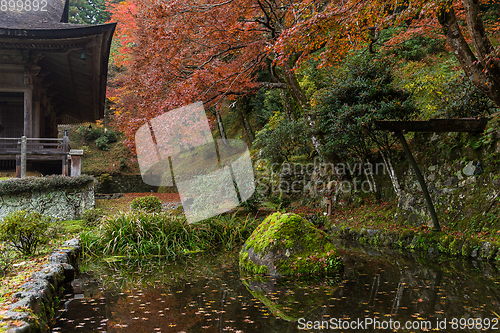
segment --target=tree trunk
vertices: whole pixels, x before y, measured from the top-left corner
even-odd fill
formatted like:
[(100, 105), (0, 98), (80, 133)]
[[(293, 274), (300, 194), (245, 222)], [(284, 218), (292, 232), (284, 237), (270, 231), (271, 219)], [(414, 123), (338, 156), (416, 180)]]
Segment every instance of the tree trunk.
[(296, 120), (295, 114), (294, 114), (291, 103), (290, 102), (289, 97), (286, 92), (287, 91), (281, 90), (280, 95), (283, 105), (285, 113), (285, 114), (290, 121), (292, 120)]
[(290, 93), (301, 109), (305, 110), (310, 106), (308, 100), (302, 90), (299, 84), (295, 75), (292, 71), (288, 62), (285, 62), (283, 66), (283, 75)]
[(396, 193), (396, 197), (399, 199), (401, 192), (401, 188), (397, 177), (393, 166), (391, 160), (389, 153), (388, 152), (386, 157), (384, 153), (381, 149), (380, 151), (385, 165), (388, 170), (388, 173), (395, 192)]
[(474, 54), (464, 38), (454, 11), (452, 1), (448, 1), (442, 5), (438, 10), (438, 20), (442, 27), (443, 32), (446, 36), (448, 42), (458, 60), (472, 83), (480, 89), (498, 106), (500, 106), (500, 64), (497, 56), (493, 54), (494, 50), (486, 34), (482, 20), (479, 4), (479, 0), (463, 0), (466, 16), (468, 30), (477, 55)]
[(224, 144), (226, 144), (228, 143), (227, 138), (222, 120), (222, 118), (220, 114), (220, 112), (216, 106), (215, 108), (215, 112), (218, 128), (222, 140)]
[[(383, 145), (376, 140), (374, 139), (372, 140), (376, 143), (380, 153), (383, 159), (385, 167), (387, 168), (390, 179), (397, 198), (399, 199), (401, 192), (401, 187), (398, 180), (396, 173), (391, 161), (390, 151), (390, 147), (388, 142), (387, 135), (385, 135), (386, 140), (385, 147), (385, 148), (381, 146)], [(384, 151), (385, 149), (386, 153)]]
[[(310, 106), (309, 102), (307, 98), (303, 92), (296, 78), (294, 73), (292, 71), (288, 62), (285, 62), (283, 66), (283, 77), (285, 80), (292, 97), (300, 108), (302, 109), (305, 118), (310, 128), (315, 128), (315, 124), (311, 117), (306, 111)], [(313, 146), (316, 151), (321, 158), (326, 161), (329, 162), (321, 151), (321, 144), (316, 136), (312, 133), (311, 139)]]
[(376, 182), (373, 175), (373, 170), (367, 171), (366, 168), (364, 168), (365, 165), (369, 163), (368, 157), (366, 160), (366, 163), (362, 163), (365, 161), (362, 159), (361, 158), (361, 163), (360, 167), (362, 168), (363, 173), (364, 173), (367, 180), (370, 185), (370, 187), (372, 191), (375, 195), (377, 198), (377, 194), (378, 190), (377, 187)]
[(252, 142), (255, 140), (255, 136), (247, 117), (247, 110), (251, 109), (251, 107), (248, 99), (247, 98), (243, 98), (238, 100), (237, 104), (237, 108), (242, 120), (242, 121), (246, 135), (249, 141), (248, 145), (251, 146)]

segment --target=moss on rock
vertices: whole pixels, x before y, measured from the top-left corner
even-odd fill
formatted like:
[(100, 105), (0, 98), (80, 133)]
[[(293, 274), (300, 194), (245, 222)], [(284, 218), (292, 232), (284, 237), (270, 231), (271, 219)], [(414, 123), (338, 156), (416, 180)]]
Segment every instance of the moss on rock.
[(316, 229), (312, 223), (295, 214), (276, 213), (267, 217), (254, 231), (244, 244), (239, 257), (239, 263), (241, 268), (247, 271), (258, 274), (269, 274), (273, 276), (285, 276), (315, 274), (325, 275), (337, 273), (342, 267), (342, 263), (334, 246), (329, 242), (328, 237), (323, 231)]

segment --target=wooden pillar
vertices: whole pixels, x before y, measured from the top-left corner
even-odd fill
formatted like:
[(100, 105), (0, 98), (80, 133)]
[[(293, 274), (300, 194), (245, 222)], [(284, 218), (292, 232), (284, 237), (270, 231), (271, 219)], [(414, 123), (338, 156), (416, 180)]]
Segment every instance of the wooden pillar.
[(24, 136), (31, 137), (32, 133), (32, 124), (33, 102), (33, 93), (32, 76), (29, 72), (29, 70), (26, 70), (24, 80), (25, 87), (24, 92)]
[(21, 178), (21, 155), (16, 155), (16, 178)]
[(63, 153), (62, 158), (62, 175), (67, 176), (69, 175), (68, 164), (69, 143), (69, 140), (67, 136), (67, 131), (65, 130), (63, 139), (62, 148)]
[(2, 116), (3, 110), (2, 110), (3, 108), (1, 102), (0, 104), (0, 137), (5, 137), (4, 131), (5, 129), (4, 125), (2, 121)]
[(26, 171), (27, 151), (27, 140), (26, 136), (22, 136), (21, 139), (21, 149), (20, 164), (20, 168), (21, 178), (25, 178), (26, 176)]
[(331, 197), (327, 197), (326, 202), (326, 210), (327, 216), (331, 216), (332, 214), (332, 201)]
[(35, 100), (33, 103), (34, 113), (33, 112), (32, 132), (32, 136), (35, 138), (40, 138), (41, 136), (40, 130), (41, 124), (41, 105), (39, 100)]

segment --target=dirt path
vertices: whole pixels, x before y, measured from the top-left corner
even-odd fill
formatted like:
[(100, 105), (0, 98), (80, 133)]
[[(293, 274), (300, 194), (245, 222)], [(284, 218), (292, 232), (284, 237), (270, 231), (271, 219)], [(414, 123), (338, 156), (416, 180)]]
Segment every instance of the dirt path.
[(180, 202), (180, 198), (178, 193), (125, 193), (124, 196), (126, 198), (131, 198), (131, 202), (134, 198), (141, 197), (152, 195), (156, 197), (162, 201), (163, 202)]

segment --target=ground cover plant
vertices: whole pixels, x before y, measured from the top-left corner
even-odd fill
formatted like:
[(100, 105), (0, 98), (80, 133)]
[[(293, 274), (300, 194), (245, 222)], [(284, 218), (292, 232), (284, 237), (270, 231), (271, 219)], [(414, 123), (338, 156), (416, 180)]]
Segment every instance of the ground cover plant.
[(98, 208), (91, 208), (93, 209), (89, 209), (82, 214), (82, 219), (84, 222), (86, 226), (94, 226), (98, 224), (101, 220), (103, 216), (103, 210)]
[(136, 198), (132, 201), (131, 206), (130, 205), (131, 210), (143, 210), (149, 213), (157, 213), (161, 211), (162, 209), (162, 204), (160, 200), (156, 197), (151, 195), (149, 196)]
[(76, 177), (69, 177), (61, 175), (54, 175), (47, 177), (9, 178), (0, 182), (0, 194), (10, 194), (28, 192), (46, 192), (54, 189), (63, 188), (71, 188), (78, 189), (85, 186), (96, 180), (92, 177), (87, 175), (83, 175)]
[(180, 205), (180, 198), (178, 193), (124, 193), (123, 197), (115, 199), (96, 199), (96, 208), (102, 210), (103, 215), (111, 215), (122, 212), (128, 212), (131, 208), (132, 203), (134, 199), (150, 196), (154, 196), (160, 200), (163, 204)]

